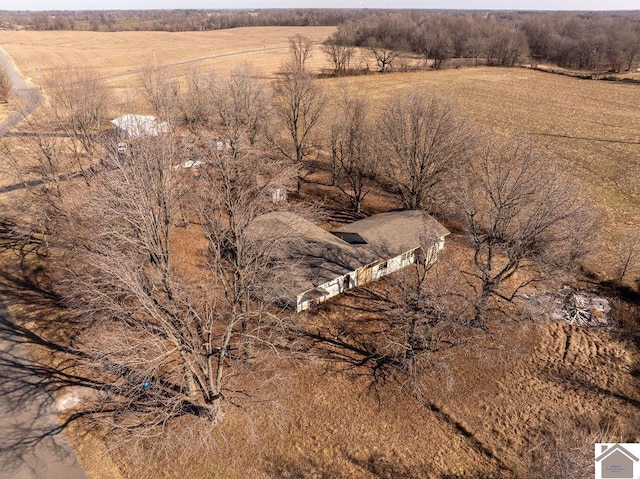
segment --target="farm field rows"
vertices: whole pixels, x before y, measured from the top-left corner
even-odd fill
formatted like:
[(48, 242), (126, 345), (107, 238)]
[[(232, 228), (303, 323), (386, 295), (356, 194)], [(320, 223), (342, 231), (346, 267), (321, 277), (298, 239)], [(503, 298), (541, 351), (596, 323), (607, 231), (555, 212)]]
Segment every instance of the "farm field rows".
[[(457, 357), (441, 357), (423, 386), (423, 402), (415, 398), (408, 383), (375, 389), (365, 368), (313, 356), (305, 359), (281, 357), (268, 366), (279, 372), (272, 396), (279, 400), (249, 411), (233, 408), (215, 430), (218, 461), (216, 472), (205, 473), (187, 452), (161, 466), (152, 460), (132, 462), (114, 452), (107, 467), (99, 449), (81, 438), (72, 437), (91, 478), (115, 477), (104, 468), (118, 466), (123, 477), (174, 477), (282, 478), (305, 477), (366, 478), (463, 477), (472, 473), (479, 477), (537, 477), (522, 460), (535, 449), (547, 455), (572, 453), (556, 449), (553, 441), (580, 449), (584, 438), (571, 436), (589, 429), (595, 441), (610, 429), (624, 431), (638, 420), (637, 351), (610, 331), (574, 329), (561, 322), (553, 324), (514, 320), (491, 335), (485, 335)], [(516, 134), (534, 138), (542, 149), (574, 172), (579, 184), (576, 194), (593, 193), (602, 208), (600, 241), (605, 244), (592, 268), (604, 277), (610, 276), (621, 237), (640, 226), (640, 85), (587, 81), (520, 68), (481, 68), (475, 68), (322, 79), (321, 83), (334, 99), (344, 90), (369, 96), (375, 109), (402, 92), (418, 91), (451, 97), (472, 124), (497, 135)], [(114, 116), (125, 113), (140, 88), (140, 69), (158, 65), (174, 76), (187, 75), (193, 67), (205, 73), (247, 63), (263, 78), (273, 79), (287, 55), (288, 37), (300, 33), (319, 43), (334, 30), (326, 27), (269, 27), (186, 33), (0, 32), (0, 41), (25, 75), (33, 79), (67, 68), (82, 66), (98, 70), (122, 101), (110, 107)], [(329, 330), (337, 340), (344, 326), (366, 328), (367, 316), (352, 305), (357, 292), (334, 301), (315, 315), (302, 316), (310, 330)], [(455, 232), (448, 240), (444, 255), (459, 255), (467, 246)], [(324, 54), (316, 47), (310, 65), (316, 72), (330, 67)], [(544, 287), (560, 289), (562, 279), (558, 278)], [(322, 127), (328, 135), (328, 117)], [(454, 268), (458, 257), (447, 263)]]
[[(603, 207), (604, 241), (611, 243), (604, 250), (615, 250), (616, 242), (631, 230), (640, 227), (640, 124), (640, 86), (583, 80), (519, 68), (490, 68), (489, 67), (324, 79), (321, 83), (336, 96), (342, 88), (352, 92), (365, 92), (376, 107), (385, 99), (406, 91), (422, 91), (452, 97), (472, 124), (501, 133), (513, 133), (535, 138), (543, 149), (558, 157), (565, 167), (574, 170), (584, 191), (594, 194)], [(258, 75), (273, 79), (287, 55), (288, 38), (300, 32), (316, 42), (324, 41), (334, 29), (330, 27), (264, 27), (188, 33), (140, 32), (98, 33), (94, 32), (0, 32), (0, 42), (13, 58), (25, 76), (37, 82), (37, 77), (61, 69), (80, 66), (98, 69), (102, 77), (107, 78), (122, 103), (113, 105), (113, 115), (121, 114), (133, 104), (136, 96), (131, 90), (139, 88), (139, 72), (156, 64), (174, 76), (188, 75), (193, 69), (204, 73), (228, 69), (238, 64), (249, 64)], [(309, 66), (317, 71), (330, 67), (327, 57), (316, 47)], [(606, 263), (601, 269), (604, 275), (608, 274)]]
[[(13, 58), (24, 74), (36, 82), (38, 73), (44, 76), (53, 71), (68, 68), (97, 69), (103, 77), (135, 73), (145, 68), (182, 64), (188, 69), (190, 64), (201, 70), (224, 69), (239, 62), (249, 63), (258, 71), (270, 75), (274, 73), (287, 55), (288, 38), (297, 34), (303, 34), (315, 42), (323, 41), (332, 33), (334, 27), (252, 27), (206, 32), (119, 32), (113, 33), (64, 31), (60, 32), (0, 31), (0, 43)], [(131, 80), (128, 76), (123, 83), (130, 86)], [(211, 60), (206, 59), (222, 55), (224, 57)]]

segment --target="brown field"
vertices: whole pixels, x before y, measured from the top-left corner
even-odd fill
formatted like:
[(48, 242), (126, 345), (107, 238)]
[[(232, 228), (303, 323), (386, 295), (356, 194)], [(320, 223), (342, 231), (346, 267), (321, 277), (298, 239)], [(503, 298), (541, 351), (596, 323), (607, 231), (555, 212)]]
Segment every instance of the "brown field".
[[(217, 430), (217, 449), (199, 460), (187, 454), (161, 464), (151, 461), (131, 461), (115, 453), (107, 461), (101, 445), (83, 437), (72, 437), (91, 479), (111, 477), (160, 478), (404, 478), (505, 477), (526, 477), (530, 465), (525, 458), (535, 450), (548, 461), (574, 460), (558, 456), (582, 453), (592, 455), (594, 441), (640, 441), (637, 427), (639, 406), (638, 352), (631, 342), (612, 331), (573, 328), (563, 323), (518, 322), (498, 325), (471, 348), (439, 364), (426, 381), (422, 403), (404, 385), (392, 382), (373, 393), (366, 370), (326, 361), (321, 356), (304, 362), (280, 357), (275, 364), (285, 378), (267, 399), (278, 398), (268, 407), (245, 411), (231, 408)], [(452, 96), (474, 125), (495, 130), (498, 134), (515, 133), (536, 136), (541, 146), (579, 176), (581, 187), (595, 195), (603, 209), (601, 240), (608, 242), (593, 269), (609, 277), (620, 239), (629, 231), (640, 229), (640, 86), (581, 80), (523, 69), (479, 68), (364, 76), (321, 80), (328, 90), (364, 92), (377, 104), (404, 91), (424, 91)], [(299, 32), (319, 42), (329, 36), (332, 28), (251, 28), (201, 33), (0, 32), (0, 41), (27, 77), (36, 78), (36, 67), (43, 74), (73, 65), (98, 69), (124, 99), (141, 68), (152, 66), (154, 50), (159, 67), (171, 67), (176, 75), (195, 67), (206, 71), (229, 68), (239, 62), (249, 63), (262, 76), (272, 79), (287, 54), (287, 37)], [(320, 314), (300, 316), (301, 320), (322, 325), (367, 319), (342, 307), (354, 298), (346, 297), (335, 301)], [(445, 255), (463, 254), (466, 248), (458, 237), (448, 240)], [(318, 70), (328, 67), (323, 55), (317, 50), (311, 65)], [(614, 302), (614, 318), (622, 320), (626, 311), (621, 302)]]
[(488, 127), (500, 133), (511, 133), (534, 137), (542, 148), (558, 159), (565, 167), (574, 171), (585, 191), (592, 193), (603, 208), (601, 242), (601, 255), (592, 268), (604, 277), (612, 275), (612, 266), (620, 252), (617, 248), (619, 242), (630, 232), (640, 230), (640, 112), (640, 86), (582, 80), (524, 69), (485, 68), (365, 76), (326, 81), (329, 87), (338, 86), (365, 93), (376, 103), (400, 93), (415, 90), (451, 96), (467, 115), (471, 123), (482, 128)]
[[(500, 132), (534, 136), (540, 144), (580, 178), (583, 190), (592, 193), (603, 207), (601, 251), (606, 251), (592, 268), (604, 277), (611, 276), (613, 262), (620, 253), (617, 245), (631, 231), (640, 227), (640, 140), (637, 133), (640, 129), (640, 86), (583, 80), (524, 69), (474, 68), (364, 76), (321, 80), (331, 92), (346, 88), (354, 92), (364, 92), (376, 103), (401, 92), (419, 90), (453, 97), (472, 124)], [(176, 77), (187, 74), (194, 69), (203, 72), (226, 70), (240, 63), (249, 65), (261, 76), (272, 79), (287, 56), (287, 43), (290, 36), (300, 32), (317, 42), (327, 38), (332, 31), (331, 27), (265, 27), (203, 32), (170, 33), (164, 32), (0, 32), (0, 41), (24, 74), (36, 83), (38, 71), (42, 77), (64, 68), (81, 66), (98, 70), (112, 88), (117, 99), (111, 110), (115, 116), (135, 108), (140, 70), (156, 64)], [(326, 57), (317, 46), (309, 65), (317, 71), (330, 68)], [(363, 64), (362, 51), (353, 62)]]
[[(20, 67), (24, 75), (36, 80), (38, 69), (43, 76), (50, 72), (71, 67), (78, 68), (97, 69), (104, 78), (120, 75), (134, 74), (144, 68), (178, 66), (188, 69), (192, 67), (205, 71), (216, 69), (224, 69), (239, 62), (245, 62), (253, 66), (257, 71), (271, 77), (287, 56), (288, 38), (298, 33), (303, 34), (315, 42), (324, 41), (333, 31), (334, 27), (252, 27), (206, 32), (119, 32), (115, 33), (85, 32), (50, 32), (6, 31), (0, 32), (0, 43)], [(316, 67), (325, 64), (319, 53), (316, 57)], [(128, 76), (122, 80), (123, 85), (130, 84), (132, 78)]]

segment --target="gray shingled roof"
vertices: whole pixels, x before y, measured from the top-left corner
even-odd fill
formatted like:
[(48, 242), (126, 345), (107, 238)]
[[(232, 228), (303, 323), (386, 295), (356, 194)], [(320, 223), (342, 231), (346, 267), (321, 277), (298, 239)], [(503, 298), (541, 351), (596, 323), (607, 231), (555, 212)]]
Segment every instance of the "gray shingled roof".
[(378, 259), (369, 250), (362, 250), (349, 244), (317, 225), (291, 212), (272, 212), (263, 215), (254, 220), (252, 227), (262, 235), (277, 234), (290, 240), (290, 249), (291, 260), (299, 262), (300, 277), (296, 280), (296, 288), (300, 292), (311, 289), (337, 277), (344, 275)]
[(440, 237), (448, 235), (449, 231), (430, 215), (420, 210), (407, 210), (405, 211), (393, 211), (374, 215), (336, 229), (333, 233), (353, 233), (358, 235), (367, 242), (366, 247), (381, 257), (393, 257), (418, 247), (424, 242), (434, 242)]
[(350, 244), (330, 232), (291, 212), (271, 212), (257, 218), (252, 225), (255, 232), (264, 236), (273, 234), (290, 238), (292, 247), (290, 252), (291, 260), (300, 263), (299, 276), (294, 280), (296, 292), (301, 292), (312, 289), (326, 282), (367, 265), (388, 259), (419, 247), (423, 238), (430, 242), (447, 235), (449, 231), (429, 215), (421, 211), (412, 210), (381, 213), (333, 230), (337, 233), (356, 233), (365, 240), (366, 244)]

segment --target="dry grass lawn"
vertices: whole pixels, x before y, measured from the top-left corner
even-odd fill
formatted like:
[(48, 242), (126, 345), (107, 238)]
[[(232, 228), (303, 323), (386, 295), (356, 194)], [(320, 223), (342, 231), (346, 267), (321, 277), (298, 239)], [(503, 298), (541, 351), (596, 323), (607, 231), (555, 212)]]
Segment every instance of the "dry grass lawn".
[[(410, 384), (392, 380), (371, 390), (370, 370), (351, 363), (332, 362), (318, 352), (313, 360), (297, 361), (283, 357), (273, 362), (283, 379), (266, 395), (274, 400), (248, 410), (230, 409), (215, 434), (216, 448), (207, 454), (184, 452), (183, 456), (152, 464), (128, 460), (127, 452), (115, 458), (125, 478), (289, 478), (398, 479), (475, 477), (480, 478), (542, 478), (541, 468), (553, 464), (566, 466), (577, 460), (574, 478), (590, 478), (593, 442), (638, 441), (638, 379), (631, 374), (639, 358), (630, 345), (609, 332), (576, 328), (560, 323), (526, 323), (492, 324), (492, 335), (481, 335), (473, 347), (456, 349), (455, 356), (436, 364), (426, 382), (422, 400), (415, 399)], [(347, 323), (367, 328), (367, 315), (343, 307), (354, 304), (354, 298), (343, 297), (316, 316), (302, 315), (298, 320), (309, 325), (317, 323), (318, 332)], [(540, 459), (532, 464), (534, 452)], [(586, 466), (587, 474), (577, 468)]]
[[(217, 431), (217, 449), (209, 456), (196, 459), (188, 454), (162, 464), (113, 456), (124, 477), (149, 478), (381, 478), (464, 477), (474, 473), (492, 477), (525, 477), (530, 465), (526, 459), (534, 449), (550, 461), (559, 460), (553, 453), (588, 449), (591, 455), (593, 439), (640, 441), (636, 426), (640, 404), (636, 349), (611, 331), (579, 329), (560, 323), (517, 322), (497, 327), (476, 345), (433, 371), (424, 390), (428, 408), (399, 384), (390, 383), (373, 395), (367, 377), (357, 368), (345, 371), (346, 364), (280, 358), (272, 363), (284, 376), (271, 396), (278, 399), (269, 406), (246, 411), (231, 408)], [(523, 69), (479, 68), (429, 72), (377, 75), (321, 80), (333, 94), (343, 88), (368, 95), (377, 105), (405, 91), (423, 91), (451, 96), (475, 126), (493, 128), (498, 134), (515, 133), (535, 136), (542, 147), (575, 173), (584, 189), (593, 193), (603, 207), (601, 239), (608, 242), (596, 268), (610, 276), (619, 242), (628, 231), (640, 228), (640, 90), (639, 86), (582, 80)], [(35, 78), (37, 68), (43, 74), (71, 66), (95, 67), (124, 100), (141, 68), (153, 65), (153, 61), (179, 75), (194, 67), (205, 71), (229, 68), (240, 61), (250, 63), (261, 76), (272, 79), (287, 53), (287, 38), (299, 32), (319, 42), (331, 34), (332, 28), (250, 28), (225, 31), (192, 33), (0, 32), (0, 41), (26, 75)], [(302, 316), (312, 324), (366, 321), (359, 313), (339, 307), (340, 299), (318, 316)], [(101, 466), (97, 447), (80, 447), (81, 461), (93, 464), (86, 472), (93, 478), (113, 477), (112, 463)], [(379, 210), (385, 196), (372, 194), (366, 208)], [(326, 59), (318, 50), (312, 60), (312, 68), (326, 68)], [(459, 254), (465, 248), (452, 237), (445, 250)], [(316, 194), (329, 199), (336, 192), (316, 185)], [(190, 243), (187, 228), (175, 238), (182, 244)], [(75, 444), (92, 444), (82, 437)]]

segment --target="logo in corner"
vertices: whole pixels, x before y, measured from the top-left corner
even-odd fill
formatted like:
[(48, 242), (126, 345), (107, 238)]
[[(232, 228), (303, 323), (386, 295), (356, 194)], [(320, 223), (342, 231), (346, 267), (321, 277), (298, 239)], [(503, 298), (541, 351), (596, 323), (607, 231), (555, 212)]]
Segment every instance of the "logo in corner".
[(599, 443), (595, 445), (595, 479), (636, 479), (640, 477), (640, 443), (627, 443), (623, 444)]

